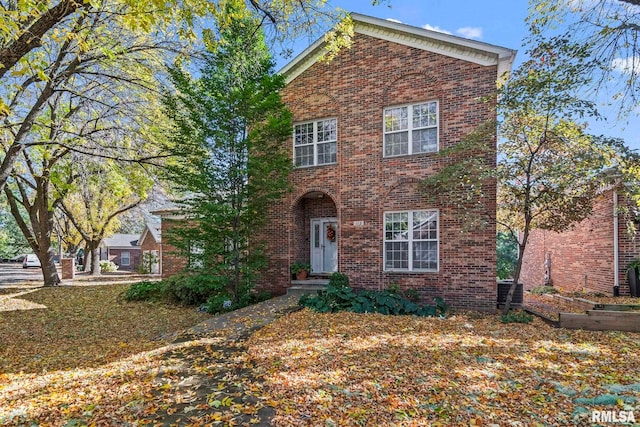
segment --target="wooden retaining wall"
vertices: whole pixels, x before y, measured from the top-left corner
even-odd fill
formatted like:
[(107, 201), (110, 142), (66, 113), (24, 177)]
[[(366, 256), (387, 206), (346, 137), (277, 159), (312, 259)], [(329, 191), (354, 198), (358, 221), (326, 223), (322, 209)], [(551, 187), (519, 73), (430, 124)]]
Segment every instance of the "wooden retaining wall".
[(586, 314), (570, 313), (559, 313), (559, 326), (564, 328), (573, 329), (598, 330), (613, 330), (633, 332), (640, 332), (640, 312), (634, 311), (593, 310), (587, 310)]

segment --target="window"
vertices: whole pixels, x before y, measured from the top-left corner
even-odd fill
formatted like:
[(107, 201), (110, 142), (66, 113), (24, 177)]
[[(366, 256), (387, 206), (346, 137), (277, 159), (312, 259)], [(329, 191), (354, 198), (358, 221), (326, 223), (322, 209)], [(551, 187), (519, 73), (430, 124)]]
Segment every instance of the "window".
[(121, 252), (120, 257), (120, 262), (121, 266), (130, 266), (130, 252)]
[(390, 212), (384, 214), (384, 270), (417, 271), (438, 271), (438, 210), (420, 210), (418, 211)]
[(388, 108), (384, 110), (384, 157), (434, 152), (438, 151), (438, 105), (437, 101), (412, 105)]
[(204, 266), (204, 249), (203, 242), (191, 242), (189, 248), (189, 258), (188, 262), (189, 268), (194, 269), (202, 269)]
[(327, 119), (313, 122), (303, 123), (294, 125), (294, 162), (295, 166), (310, 166), (336, 163), (337, 141), (337, 119)]

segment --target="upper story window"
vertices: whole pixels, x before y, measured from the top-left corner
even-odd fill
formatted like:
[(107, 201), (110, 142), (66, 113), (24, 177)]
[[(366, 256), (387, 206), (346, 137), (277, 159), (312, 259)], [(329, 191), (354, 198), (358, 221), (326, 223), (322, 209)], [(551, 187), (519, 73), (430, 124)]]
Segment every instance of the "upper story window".
[(432, 101), (423, 103), (389, 108), (384, 109), (384, 156), (386, 157), (434, 152), (438, 151), (438, 101)]
[(295, 166), (311, 166), (335, 163), (337, 150), (337, 118), (294, 124), (294, 162)]

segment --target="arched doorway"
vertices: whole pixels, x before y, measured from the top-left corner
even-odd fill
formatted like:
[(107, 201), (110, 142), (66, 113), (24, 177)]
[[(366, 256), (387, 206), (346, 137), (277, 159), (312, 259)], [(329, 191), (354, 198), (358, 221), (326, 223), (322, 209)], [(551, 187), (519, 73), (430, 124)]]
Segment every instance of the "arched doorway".
[(312, 268), (311, 274), (329, 274), (338, 270), (338, 243), (339, 239), (338, 216), (336, 205), (331, 196), (321, 191), (309, 191), (299, 198), (294, 208), (293, 216), (294, 232), (293, 250), (294, 261), (308, 262)]

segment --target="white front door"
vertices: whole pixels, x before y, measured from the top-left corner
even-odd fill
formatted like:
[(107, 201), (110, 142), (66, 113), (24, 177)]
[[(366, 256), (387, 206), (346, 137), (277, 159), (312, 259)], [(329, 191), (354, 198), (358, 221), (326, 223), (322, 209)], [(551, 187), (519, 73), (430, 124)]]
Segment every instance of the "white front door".
[(313, 273), (331, 273), (337, 271), (338, 265), (338, 251), (337, 247), (338, 237), (338, 224), (336, 218), (319, 218), (311, 220), (311, 264)]

